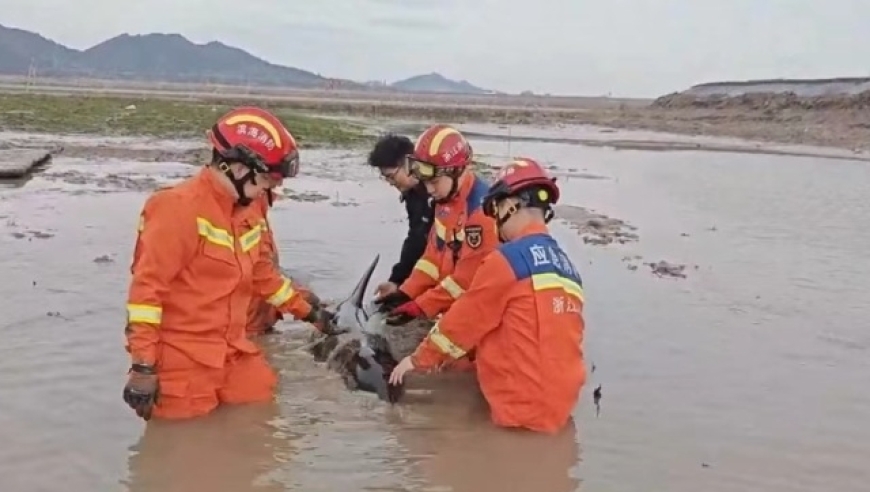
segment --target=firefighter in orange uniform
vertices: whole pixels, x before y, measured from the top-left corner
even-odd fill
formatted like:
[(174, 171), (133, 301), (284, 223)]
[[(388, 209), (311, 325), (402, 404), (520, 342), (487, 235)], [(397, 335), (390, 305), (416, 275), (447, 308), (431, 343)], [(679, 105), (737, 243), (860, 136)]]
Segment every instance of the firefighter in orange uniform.
[(414, 152), (409, 158), (412, 172), (426, 187), (435, 204), (435, 219), (425, 251), (415, 265), (410, 277), (394, 290), (385, 292), (376, 300), (382, 312), (389, 312), (388, 324), (402, 324), (416, 317), (432, 318), (445, 311), (465, 292), (483, 259), (498, 246), (498, 238), (494, 220), (483, 213), (482, 204), (488, 185), (469, 168), (473, 159), (472, 147), (459, 131), (447, 125), (435, 125), (423, 132), (416, 142)]
[[(283, 317), (276, 307), (269, 303), (267, 298), (260, 295), (254, 295), (248, 310), (248, 321), (246, 329), (247, 334), (253, 337), (274, 332), (274, 325)], [(254, 215), (254, 219), (261, 225), (263, 234), (261, 238), (263, 249), (270, 254), (270, 258), (276, 268), (280, 267), (278, 249), (268, 217), (268, 213), (276, 198), (276, 193), (272, 190), (267, 190), (262, 196), (256, 199), (249, 208)], [(294, 289), (300, 294), (312, 305), (320, 305), (321, 299), (308, 289), (297, 284)], [(291, 167), (287, 177), (292, 179), (298, 172), (298, 160), (297, 164)]]
[(390, 376), (390, 384), (401, 384), (405, 374), (412, 370), (424, 371), (434, 369), (444, 362), (462, 357), (472, 349), (476, 349), (477, 375), (481, 389), (490, 406), (492, 420), (499, 426), (524, 428), (545, 433), (556, 433), (568, 423), (586, 378), (582, 347), (584, 327), (583, 312), (584, 300), (580, 274), (545, 226), (553, 216), (552, 206), (559, 199), (559, 189), (543, 168), (531, 159), (518, 159), (503, 168), (485, 198), (484, 209), (488, 215), (495, 218), (503, 244), (484, 261), (466, 294), (458, 300), (433, 328), (414, 354), (402, 360)]
[(319, 306), (311, 306), (275, 268), (268, 247), (264, 247), (262, 226), (248, 208), (254, 200), (289, 176), (299, 157), (295, 139), (275, 116), (258, 108), (242, 107), (223, 115), (208, 133), (213, 148), (212, 161), (197, 174), (176, 186), (156, 192), (144, 203), (134, 255), (128, 302), (127, 347), (133, 361), (123, 393), (125, 402), (142, 418), (184, 419), (208, 414), (221, 403), (271, 402), (277, 378), (256, 345), (245, 334), (248, 310), (253, 295), (261, 295), (281, 313), (288, 313), (328, 333), (333, 332), (332, 315)]

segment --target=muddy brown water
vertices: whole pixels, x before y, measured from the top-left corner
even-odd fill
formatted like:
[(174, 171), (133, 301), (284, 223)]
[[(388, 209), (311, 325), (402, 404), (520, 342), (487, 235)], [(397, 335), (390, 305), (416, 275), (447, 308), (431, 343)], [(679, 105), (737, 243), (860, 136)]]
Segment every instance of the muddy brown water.
[[(125, 407), (120, 397), (127, 361), (123, 348), (123, 307), (137, 213), (148, 189), (189, 174), (194, 169), (181, 164), (59, 158), (49, 170), (21, 186), (0, 189), (0, 263), (5, 280), (0, 285), (0, 456), (0, 491), (138, 491), (356, 490), (681, 491), (862, 491), (870, 481), (870, 427), (865, 420), (870, 410), (870, 340), (866, 291), (870, 270), (870, 204), (865, 197), (870, 174), (867, 164), (806, 158), (720, 153), (622, 151), (527, 141), (513, 143), (512, 153), (534, 156), (553, 167), (563, 186), (565, 204), (587, 207), (636, 225), (640, 241), (602, 246), (584, 243), (572, 229), (558, 223), (554, 229), (582, 269), (587, 292), (587, 356), (596, 368), (575, 411), (576, 425), (554, 438), (493, 429), (473, 381), (460, 375), (411, 382), (418, 390), (403, 404), (390, 409), (368, 395), (346, 392), (338, 377), (295, 350), (305, 338), (304, 327), (282, 324), (283, 333), (263, 341), (283, 379), (274, 405), (229, 408), (195, 422), (141, 424)], [(290, 185), (298, 198), (277, 203), (273, 220), (285, 264), (306, 272), (317, 290), (334, 299), (344, 296), (376, 252), (392, 259), (404, 232), (401, 205), (354, 152), (308, 151), (305, 173)], [(659, 278), (643, 268), (625, 269), (625, 257), (692, 265), (686, 279)], [(505, 142), (480, 138), (474, 148), (495, 156), (506, 153)], [(603, 384), (602, 414), (597, 419), (590, 395), (597, 384)], [(390, 262), (385, 261), (377, 276), (385, 276)]]

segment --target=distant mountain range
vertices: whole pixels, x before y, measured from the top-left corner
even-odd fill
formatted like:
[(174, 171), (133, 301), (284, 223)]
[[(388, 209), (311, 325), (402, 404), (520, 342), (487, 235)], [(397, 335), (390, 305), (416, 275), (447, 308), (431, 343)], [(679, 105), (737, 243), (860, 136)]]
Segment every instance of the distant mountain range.
[(491, 92), (473, 85), (465, 80), (457, 81), (451, 80), (438, 73), (433, 73), (411, 77), (394, 83), (390, 86), (398, 90), (413, 92), (443, 92), (473, 94), (481, 94)]
[(0, 25), (0, 75), (26, 75), (33, 69), (41, 76), (176, 82), (279, 86), (303, 88), (334, 87), (353, 89), (391, 89), (406, 92), (430, 92), (476, 94), (491, 93), (464, 81), (453, 81), (437, 73), (416, 76), (390, 84), (376, 83), (365, 83), (327, 77), (302, 69), (273, 64), (242, 50), (215, 41), (204, 44), (195, 44), (179, 34), (156, 34), (138, 35), (122, 34), (82, 51), (69, 48), (33, 32)]

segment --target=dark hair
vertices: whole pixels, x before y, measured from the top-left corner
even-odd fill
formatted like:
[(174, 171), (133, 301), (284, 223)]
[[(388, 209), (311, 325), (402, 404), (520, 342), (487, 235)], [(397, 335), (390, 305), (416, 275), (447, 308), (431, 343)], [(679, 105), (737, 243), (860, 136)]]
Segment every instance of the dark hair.
[(389, 168), (398, 167), (404, 157), (414, 152), (414, 143), (407, 137), (394, 134), (387, 134), (380, 137), (371, 151), (368, 156), (368, 165), (378, 168)]

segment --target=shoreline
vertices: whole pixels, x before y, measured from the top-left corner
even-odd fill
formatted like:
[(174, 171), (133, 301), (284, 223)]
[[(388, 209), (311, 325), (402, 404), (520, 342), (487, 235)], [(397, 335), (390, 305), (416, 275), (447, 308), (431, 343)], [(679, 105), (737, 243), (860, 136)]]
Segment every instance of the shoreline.
[[(181, 140), (169, 140), (146, 135), (131, 135), (122, 140), (115, 140), (112, 135), (96, 133), (91, 134), (38, 132), (9, 132), (0, 130), (0, 149), (44, 149), (63, 148), (63, 157), (127, 160), (141, 162), (180, 162), (190, 164), (197, 164), (209, 158), (204, 142), (189, 138)], [(697, 136), (653, 132), (657, 138), (608, 138), (604, 136), (596, 137), (562, 138), (527, 136), (508, 136), (471, 130), (463, 132), (470, 138), (518, 142), (558, 143), (623, 150), (658, 152), (677, 152), (684, 151), (759, 154), (793, 157), (809, 157), (833, 160), (870, 162), (870, 153), (856, 152), (838, 148), (746, 140), (718, 141), (719, 137), (704, 134), (696, 141)], [(366, 143), (365, 138), (375, 139), (375, 131), (371, 131), (369, 136), (364, 134), (359, 141), (346, 144), (320, 143), (307, 145), (302, 150), (343, 149), (363, 149)], [(603, 134), (623, 133), (622, 130), (601, 126), (597, 131)], [(168, 142), (179, 144), (157, 149), (154, 145)], [(4, 137), (10, 133), (19, 134), (8, 140)], [(129, 144), (131, 140), (140, 140), (147, 143)], [(377, 130), (379, 125), (370, 125), (368, 129)], [(423, 128), (427, 123), (420, 122), (419, 126)]]
[[(475, 103), (473, 98), (455, 98), (461, 105), (445, 101), (446, 95), (421, 95), (412, 101), (333, 97), (327, 92), (290, 96), (175, 93), (157, 95), (140, 89), (135, 94), (77, 87), (74, 93), (25, 93), (0, 87), (0, 130), (62, 136), (134, 136), (186, 140), (201, 135), (205, 120), (231, 105), (251, 103), (261, 104), (279, 113), (300, 134), (303, 147), (354, 147), (367, 143), (379, 129), (413, 133), (432, 121), (443, 121), (461, 126), (480, 124), (560, 128), (568, 131), (560, 142), (628, 150), (738, 152), (870, 161), (870, 114), (838, 108), (813, 109), (786, 107), (779, 112), (768, 109), (769, 100), (719, 99), (716, 105), (700, 103), (698, 99), (663, 99), (654, 103), (630, 104), (583, 98), (561, 106), (519, 106), (520, 98), (506, 98), (503, 105)], [(67, 153), (88, 153), (140, 160), (189, 160), (191, 154), (140, 149), (131, 152), (109, 151), (104, 142), (91, 146), (71, 145)], [(541, 138), (518, 135), (508, 137), (487, 134), (487, 138), (509, 138), (516, 141)], [(128, 113), (140, 111), (135, 119)], [(646, 133), (636, 137), (628, 133)]]

